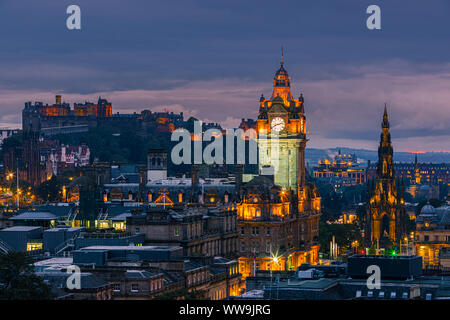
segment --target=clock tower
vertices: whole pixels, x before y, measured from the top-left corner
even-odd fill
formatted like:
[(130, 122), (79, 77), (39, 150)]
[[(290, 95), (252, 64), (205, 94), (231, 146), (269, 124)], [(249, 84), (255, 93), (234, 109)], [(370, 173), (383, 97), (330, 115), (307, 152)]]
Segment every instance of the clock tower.
[(290, 189), (296, 194), (300, 188), (305, 187), (305, 161), (304, 157), (306, 142), (306, 133), (304, 105), (304, 99), (302, 95), (297, 99), (294, 99), (291, 92), (290, 83), (290, 77), (285, 69), (282, 59), (280, 67), (275, 74), (273, 82), (273, 92), (268, 100), (262, 95), (260, 99), (260, 105), (257, 123), (258, 136), (259, 166), (260, 173), (268, 167), (272, 167), (274, 175), (274, 183), (286, 189)]
[(321, 206), (321, 199), (313, 183), (305, 180), (305, 158), (306, 134), (304, 104), (304, 99), (302, 95), (297, 99), (293, 98), (290, 86), (290, 79), (282, 61), (280, 67), (275, 74), (272, 93), (269, 99), (261, 96), (257, 123), (259, 162), (260, 175), (245, 183), (240, 190), (241, 200), (237, 205), (239, 237), (239, 269), (242, 276), (256, 275), (257, 270), (294, 270), (303, 263), (316, 264), (318, 260), (319, 240), (319, 222)]

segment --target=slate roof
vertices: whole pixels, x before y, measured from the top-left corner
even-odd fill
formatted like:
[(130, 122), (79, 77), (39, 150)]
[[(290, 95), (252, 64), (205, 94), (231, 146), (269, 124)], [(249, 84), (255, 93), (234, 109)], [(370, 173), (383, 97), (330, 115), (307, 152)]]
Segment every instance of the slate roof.
[[(67, 278), (71, 275), (65, 272), (47, 272), (37, 272), (35, 274), (45, 279), (47, 283), (54, 287), (57, 288), (65, 289), (67, 285)], [(81, 273), (81, 290), (97, 289), (109, 285), (109, 283), (98, 277), (90, 273)]]
[(49, 212), (33, 211), (28, 211), (15, 216), (8, 219), (11, 220), (45, 220), (43, 221), (55, 220), (59, 218), (55, 215)]
[(2, 229), (0, 231), (5, 232), (5, 231), (18, 232), (25, 232), (38, 229), (42, 229), (42, 227), (36, 226), (13, 226), (13, 227)]
[(159, 273), (154, 273), (143, 270), (127, 270), (126, 273), (126, 279), (133, 280), (137, 280), (148, 279), (153, 278), (151, 277), (161, 274)]

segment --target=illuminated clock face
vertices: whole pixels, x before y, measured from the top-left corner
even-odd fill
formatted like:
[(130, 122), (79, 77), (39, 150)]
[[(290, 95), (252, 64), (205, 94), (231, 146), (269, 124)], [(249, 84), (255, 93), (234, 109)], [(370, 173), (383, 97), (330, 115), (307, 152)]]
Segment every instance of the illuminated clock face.
[(285, 125), (283, 118), (277, 117), (273, 119), (271, 123), (271, 129), (277, 132), (279, 132), (284, 129)]

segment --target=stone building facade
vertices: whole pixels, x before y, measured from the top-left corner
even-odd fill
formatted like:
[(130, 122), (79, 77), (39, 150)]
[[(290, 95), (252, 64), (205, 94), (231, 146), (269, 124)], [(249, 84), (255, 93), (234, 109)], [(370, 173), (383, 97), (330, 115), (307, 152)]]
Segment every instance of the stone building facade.
[(238, 213), (239, 257), (240, 273), (246, 276), (253, 274), (258, 270), (292, 270), (304, 262), (316, 263), (318, 258), (318, 227), (321, 207), (320, 198), (314, 185), (306, 181), (304, 153), (307, 141), (306, 121), (303, 95), (294, 100), (291, 92), (290, 79), (282, 61), (281, 65), (274, 78), (272, 96), (268, 99), (261, 96), (257, 124), (260, 174), (242, 186), (240, 193), (240, 199), (237, 207)]

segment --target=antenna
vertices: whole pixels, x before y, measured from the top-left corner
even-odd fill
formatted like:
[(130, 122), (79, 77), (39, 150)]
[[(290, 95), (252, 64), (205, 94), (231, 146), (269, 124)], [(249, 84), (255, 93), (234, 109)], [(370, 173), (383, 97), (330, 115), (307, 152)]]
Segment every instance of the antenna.
[(283, 46), (281, 46), (281, 60), (280, 64), (283, 65), (284, 63), (284, 53)]

